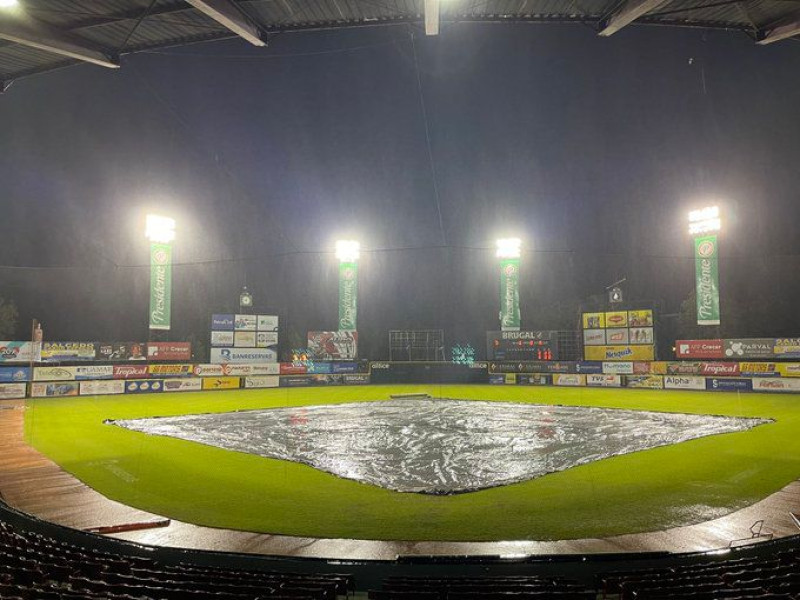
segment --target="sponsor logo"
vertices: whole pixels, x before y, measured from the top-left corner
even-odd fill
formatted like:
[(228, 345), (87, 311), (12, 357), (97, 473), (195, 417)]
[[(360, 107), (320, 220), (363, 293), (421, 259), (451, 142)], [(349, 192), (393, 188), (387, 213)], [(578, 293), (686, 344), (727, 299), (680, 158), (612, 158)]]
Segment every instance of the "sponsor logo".
[(129, 379), (134, 378), (147, 377), (148, 371), (147, 365), (114, 365), (112, 373), (114, 378), (123, 379)]
[(18, 383), (5, 383), (0, 385), (0, 399), (9, 399), (24, 398), (26, 394), (26, 385)]
[(706, 378), (706, 389), (713, 391), (752, 391), (752, 380), (740, 378), (721, 379), (715, 378)]
[(390, 369), (390, 365), (389, 363), (381, 362), (374, 362), (370, 364), (371, 369)]
[(613, 362), (603, 362), (602, 367), (603, 373), (608, 374), (633, 374), (633, 362), (621, 362), (617, 363)]
[(637, 376), (628, 376), (626, 379), (626, 386), (632, 388), (659, 389), (663, 389), (664, 385), (664, 380), (662, 376), (654, 375), (639, 375)]
[(704, 375), (713, 375), (722, 376), (726, 375), (731, 376), (739, 375), (739, 363), (713, 363), (700, 363), (700, 373)]
[(576, 365), (576, 369), (577, 373), (592, 374), (598, 374), (603, 372), (603, 362), (578, 362)]
[(508, 340), (549, 340), (550, 336), (549, 332), (539, 331), (506, 331), (501, 333), (501, 339)]
[(624, 348), (619, 350), (607, 349), (605, 353), (605, 358), (610, 360), (613, 359), (620, 359), (630, 357), (634, 354), (633, 350), (630, 348)]
[(753, 339), (749, 340), (726, 340), (725, 356), (734, 358), (749, 357), (760, 358), (773, 356), (774, 350), (774, 340), (760, 339)]
[(621, 379), (619, 375), (589, 374), (586, 380), (588, 386), (615, 387), (621, 386)]

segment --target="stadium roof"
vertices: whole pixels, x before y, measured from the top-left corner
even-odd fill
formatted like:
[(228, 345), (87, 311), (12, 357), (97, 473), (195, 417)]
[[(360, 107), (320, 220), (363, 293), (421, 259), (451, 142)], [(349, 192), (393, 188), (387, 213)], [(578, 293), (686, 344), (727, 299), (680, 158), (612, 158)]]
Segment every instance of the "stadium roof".
[(201, 41), (240, 37), (257, 46), (265, 45), (273, 33), (289, 31), (404, 23), (420, 24), (430, 36), (439, 32), (439, 23), (466, 22), (576, 22), (592, 25), (601, 36), (608, 36), (633, 23), (742, 31), (758, 43), (765, 44), (785, 39), (800, 33), (800, 3), (796, 0), (184, 0), (3, 0), (0, 4), (18, 4), (7, 8), (0, 8), (0, 90), (5, 90), (13, 80), (85, 61), (111, 68), (120, 67), (119, 55)]

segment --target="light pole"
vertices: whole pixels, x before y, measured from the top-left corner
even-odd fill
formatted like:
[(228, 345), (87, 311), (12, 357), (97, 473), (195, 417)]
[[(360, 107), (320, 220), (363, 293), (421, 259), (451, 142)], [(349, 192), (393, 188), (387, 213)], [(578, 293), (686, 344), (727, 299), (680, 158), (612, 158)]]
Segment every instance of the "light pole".
[(149, 330), (169, 330), (171, 318), (171, 293), (172, 243), (175, 239), (175, 220), (171, 218), (152, 214), (148, 214), (146, 218), (146, 228), (145, 235), (150, 241), (150, 260), (151, 268), (150, 291)]
[(336, 257), (339, 261), (339, 310), (338, 331), (357, 331), (358, 263), (360, 255), (360, 245), (358, 241), (352, 240), (338, 240), (336, 244)]
[(711, 206), (689, 212), (689, 233), (693, 236), (696, 277), (696, 291), (697, 323), (701, 326), (720, 326), (719, 280), (718, 259), (719, 255), (717, 234), (721, 229), (720, 209), (716, 206)]
[(500, 307), (499, 318), (502, 331), (520, 331), (519, 283), (519, 276), (521, 249), (521, 240), (517, 238), (503, 238), (496, 241), (496, 257), (500, 259)]

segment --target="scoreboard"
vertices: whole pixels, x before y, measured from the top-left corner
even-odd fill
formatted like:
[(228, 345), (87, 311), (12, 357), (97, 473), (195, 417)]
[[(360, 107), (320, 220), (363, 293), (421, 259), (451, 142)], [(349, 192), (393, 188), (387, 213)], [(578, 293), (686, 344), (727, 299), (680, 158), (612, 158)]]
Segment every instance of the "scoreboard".
[(558, 353), (558, 345), (556, 332), (548, 331), (496, 331), (487, 333), (487, 360), (518, 361), (542, 361), (559, 360)]

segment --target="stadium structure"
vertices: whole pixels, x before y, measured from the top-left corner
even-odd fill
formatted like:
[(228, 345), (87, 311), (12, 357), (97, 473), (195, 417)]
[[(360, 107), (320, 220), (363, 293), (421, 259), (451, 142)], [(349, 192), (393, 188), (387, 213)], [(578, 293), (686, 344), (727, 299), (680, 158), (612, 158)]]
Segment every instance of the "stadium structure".
[[(658, 340), (658, 308), (626, 302), (621, 287), (609, 285), (607, 305), (578, 314), (575, 331), (522, 329), (519, 293), (520, 239), (497, 240), (500, 312), (496, 331), (486, 331), (486, 351), (466, 345), (447, 351), (442, 329), (389, 329), (389, 361), (359, 353), (357, 318), (360, 245), (353, 239), (339, 243), (339, 322), (336, 331), (309, 331), (304, 348), (286, 346), (281, 316), (258, 308), (245, 287), (234, 310), (208, 308), (208, 346), (169, 337), (173, 220), (153, 214), (147, 222), (151, 251), (149, 339), (133, 342), (44, 340), (35, 321), (29, 338), (2, 342), (0, 369), (0, 598), (13, 600), (162, 599), (206, 598), (216, 600), (371, 598), (375, 600), (667, 598), (800, 598), (800, 337)], [(381, 2), (221, 0), (107, 0), (75, 3), (18, 0), (0, 11), (0, 83), (9, 95), (17, 81), (87, 61), (99, 69), (124, 67), (124, 55), (238, 36), (256, 47), (290, 31), (406, 24), (432, 35), (454, 22), (581, 23), (608, 37), (629, 26), (658, 25), (741, 31), (759, 45), (786, 40), (800, 32), (800, 17), (793, 3), (780, 0), (568, 2), (558, 0)], [(725, 218), (711, 205), (688, 215), (695, 251), (697, 325), (719, 327), (717, 232)]]

